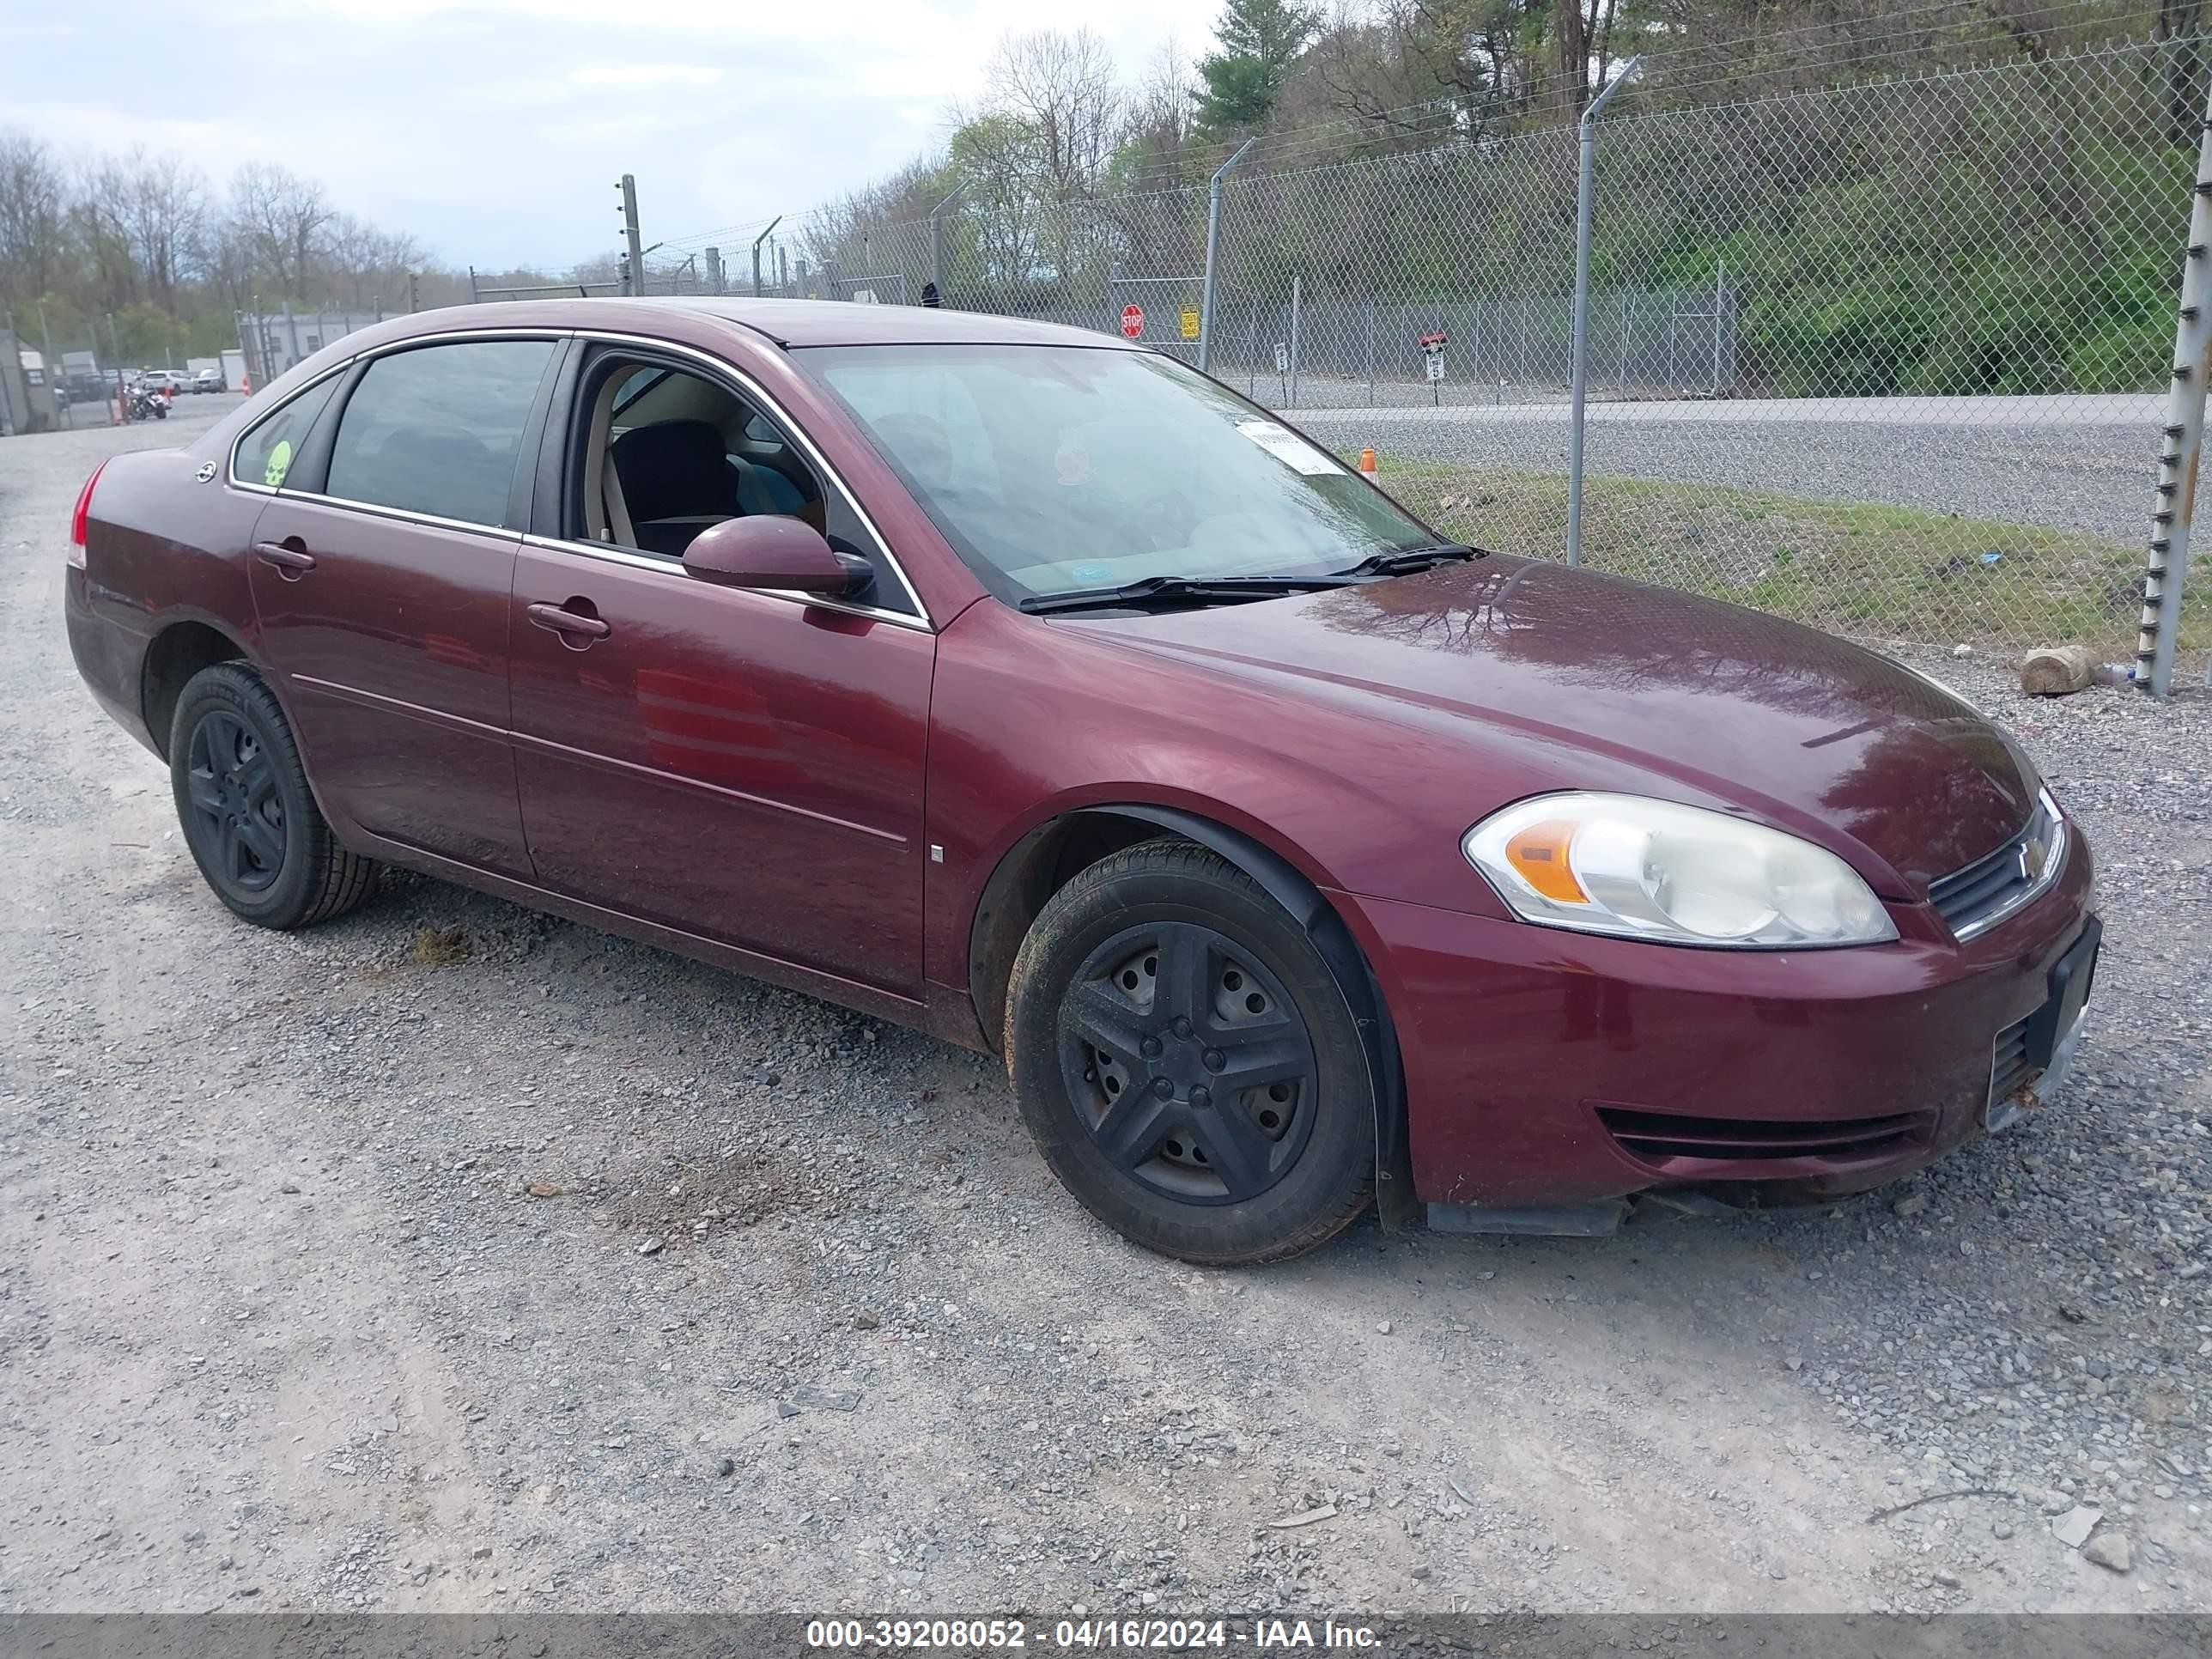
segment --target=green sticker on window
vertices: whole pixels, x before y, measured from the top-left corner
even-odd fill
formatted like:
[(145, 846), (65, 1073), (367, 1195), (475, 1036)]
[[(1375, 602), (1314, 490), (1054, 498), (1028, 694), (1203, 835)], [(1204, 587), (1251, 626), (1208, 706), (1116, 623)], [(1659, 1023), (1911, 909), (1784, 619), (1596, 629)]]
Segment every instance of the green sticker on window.
[(293, 448), (289, 440), (281, 440), (270, 451), (265, 464), (264, 483), (271, 489), (281, 488), (293, 457)]

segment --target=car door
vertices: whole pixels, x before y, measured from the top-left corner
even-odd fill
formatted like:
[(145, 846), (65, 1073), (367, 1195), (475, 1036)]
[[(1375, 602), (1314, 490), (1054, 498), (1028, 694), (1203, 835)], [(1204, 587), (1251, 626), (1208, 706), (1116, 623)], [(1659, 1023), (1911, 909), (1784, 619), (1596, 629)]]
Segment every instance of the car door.
[(507, 738), (509, 605), (529, 482), (517, 459), (535, 452), (543, 392), (564, 341), (550, 337), (429, 343), (378, 355), (348, 372), (305, 441), (247, 433), (238, 463), (275, 492), (256, 525), (250, 579), (264, 657), (280, 677), (307, 763), (327, 810), (378, 837), (504, 874), (530, 875)]
[(637, 379), (638, 353), (582, 352), (547, 433), (540, 524), (557, 533), (529, 537), (518, 559), (514, 598), (514, 740), (524, 823), (539, 880), (557, 890), (686, 933), (870, 987), (909, 995), (921, 992), (923, 775), (935, 637), (853, 500), (742, 377), (686, 365), (763, 416), (749, 426), (724, 421), (728, 461), (754, 511), (775, 506), (758, 468), (810, 483), (833, 542), (884, 562), (883, 604), (804, 603), (796, 596), (718, 588), (687, 574), (678, 555), (586, 538), (580, 515), (594, 410)]

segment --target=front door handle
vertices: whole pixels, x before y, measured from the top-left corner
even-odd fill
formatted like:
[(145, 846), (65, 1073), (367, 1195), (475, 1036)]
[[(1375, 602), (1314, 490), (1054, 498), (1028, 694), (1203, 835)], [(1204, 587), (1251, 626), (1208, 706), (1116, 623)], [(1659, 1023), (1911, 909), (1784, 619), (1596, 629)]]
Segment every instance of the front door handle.
[(573, 649), (585, 649), (592, 641), (607, 637), (611, 631), (609, 624), (588, 610), (589, 601), (573, 599), (565, 605), (540, 602), (530, 603), (525, 607), (531, 623), (562, 636), (562, 643)]
[(316, 559), (302, 548), (271, 542), (259, 542), (253, 545), (252, 553), (261, 562), (276, 568), (285, 580), (296, 580), (316, 567)]

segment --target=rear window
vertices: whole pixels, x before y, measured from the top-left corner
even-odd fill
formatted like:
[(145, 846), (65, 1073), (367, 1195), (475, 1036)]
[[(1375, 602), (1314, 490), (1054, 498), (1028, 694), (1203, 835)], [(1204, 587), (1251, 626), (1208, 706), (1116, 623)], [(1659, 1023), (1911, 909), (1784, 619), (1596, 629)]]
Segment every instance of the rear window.
[(471, 524), (503, 525), (522, 434), (555, 345), (550, 340), (459, 342), (410, 349), (373, 361), (344, 407), (332, 450), (326, 494), (343, 500), (386, 506)]
[(281, 489), (308, 433), (332, 396), (342, 376), (333, 374), (281, 405), (249, 428), (234, 452), (232, 476), (236, 482)]

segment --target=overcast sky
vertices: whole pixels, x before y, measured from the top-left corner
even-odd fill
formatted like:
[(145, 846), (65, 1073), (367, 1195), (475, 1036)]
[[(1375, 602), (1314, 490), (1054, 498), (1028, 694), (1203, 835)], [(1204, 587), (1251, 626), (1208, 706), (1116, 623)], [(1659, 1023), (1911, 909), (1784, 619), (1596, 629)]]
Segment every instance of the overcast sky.
[(616, 179), (635, 173), (647, 243), (792, 213), (892, 167), (944, 132), (946, 106), (975, 94), (988, 52), (1007, 30), (1087, 24), (1104, 37), (1133, 76), (1171, 34), (1188, 55), (1208, 45), (1212, 0), (0, 0), (1, 123), (22, 125), (74, 154), (144, 143), (182, 153), (220, 185), (245, 160), (270, 160), (324, 181), (335, 204), (390, 228), (410, 231), (452, 265), (565, 264), (613, 247), (619, 235)]

